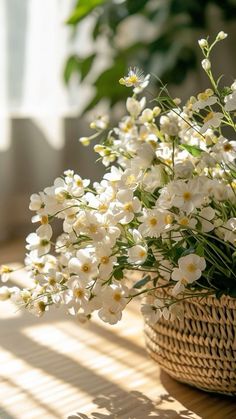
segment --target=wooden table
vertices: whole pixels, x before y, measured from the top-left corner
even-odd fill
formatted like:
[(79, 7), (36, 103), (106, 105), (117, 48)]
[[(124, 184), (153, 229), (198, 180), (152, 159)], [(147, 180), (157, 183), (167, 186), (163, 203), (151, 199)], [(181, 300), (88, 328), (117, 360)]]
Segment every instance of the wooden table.
[[(130, 306), (123, 319), (117, 326), (107, 326), (96, 319), (87, 326), (81, 326), (70, 317), (66, 317), (57, 309), (38, 320), (27, 313), (15, 312), (15, 307), (7, 302), (0, 305), (0, 419), (7, 419), (61, 419), (103, 419), (107, 418), (144, 419), (148, 418), (171, 419), (181, 418), (186, 419), (236, 419), (236, 406), (235, 399), (205, 393), (176, 382), (160, 370), (157, 365), (146, 355), (142, 329), (142, 319), (136, 305)], [(15, 275), (14, 283), (25, 283), (25, 272)]]

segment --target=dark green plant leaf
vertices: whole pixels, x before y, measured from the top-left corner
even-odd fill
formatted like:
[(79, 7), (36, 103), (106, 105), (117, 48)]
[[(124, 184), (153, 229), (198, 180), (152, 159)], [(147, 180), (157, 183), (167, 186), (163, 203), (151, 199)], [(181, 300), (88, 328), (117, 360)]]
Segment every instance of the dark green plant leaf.
[(123, 278), (123, 271), (122, 269), (118, 269), (114, 271), (113, 275), (115, 279), (120, 280)]
[(127, 9), (130, 15), (137, 13), (143, 10), (145, 6), (149, 1), (150, 0), (126, 0)]
[(76, 73), (81, 76), (80, 77), (81, 82), (86, 77), (90, 70), (92, 66), (96, 54), (93, 54), (83, 59), (78, 57), (77, 55), (72, 55), (67, 61), (64, 71), (64, 79), (66, 83), (67, 85), (69, 81), (72, 75), (72, 74)]
[(130, 91), (129, 89), (125, 88), (119, 84), (119, 79), (126, 73), (127, 69), (127, 65), (125, 59), (122, 57), (118, 57), (114, 62), (113, 66), (103, 72), (98, 78), (94, 84), (96, 88), (96, 93), (94, 97), (88, 106), (85, 110), (86, 111), (93, 108), (101, 99), (106, 98), (110, 99), (111, 106), (118, 102), (120, 100), (122, 100), (129, 95)]
[(64, 71), (63, 75), (65, 83), (68, 84), (69, 81), (73, 73), (78, 72), (78, 57), (75, 55), (69, 57), (65, 65)]
[(149, 275), (147, 275), (140, 280), (135, 283), (133, 287), (137, 289), (141, 288), (147, 284), (147, 283), (151, 281), (151, 276)]
[(102, 5), (108, 1), (110, 0), (78, 0), (77, 4), (72, 13), (66, 22), (67, 24), (72, 25), (76, 25), (97, 7)]
[(94, 59), (96, 56), (96, 54), (93, 54), (89, 56), (82, 60), (81, 60), (79, 69), (81, 76), (81, 81), (86, 77), (90, 70), (92, 66)]

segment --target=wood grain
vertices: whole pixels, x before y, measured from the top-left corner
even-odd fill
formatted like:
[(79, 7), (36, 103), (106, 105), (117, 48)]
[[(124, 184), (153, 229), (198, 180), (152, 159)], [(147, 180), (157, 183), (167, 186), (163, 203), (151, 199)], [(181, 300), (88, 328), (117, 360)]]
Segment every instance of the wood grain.
[[(81, 326), (71, 318), (56, 310), (38, 320), (32, 316), (15, 310), (14, 306), (7, 302), (0, 305), (0, 419), (34, 419), (45, 418), (88, 419), (123, 418), (128, 419), (145, 418), (174, 419), (178, 418), (189, 419), (235, 419), (235, 399), (205, 393), (176, 382), (162, 372), (154, 362), (148, 358), (145, 350), (142, 319), (135, 303), (129, 308), (122, 321), (116, 326), (108, 326), (96, 320), (86, 326)], [(20, 243), (0, 249), (0, 260), (7, 255), (7, 261), (20, 261), (23, 253)], [(24, 283), (26, 279), (25, 273), (21, 272), (14, 276), (14, 284)]]

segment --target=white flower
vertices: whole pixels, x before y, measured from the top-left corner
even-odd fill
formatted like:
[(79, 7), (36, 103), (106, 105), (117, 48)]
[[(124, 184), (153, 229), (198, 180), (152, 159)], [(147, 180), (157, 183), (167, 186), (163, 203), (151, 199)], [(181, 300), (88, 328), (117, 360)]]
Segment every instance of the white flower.
[(212, 148), (212, 152), (217, 154), (214, 154), (215, 157), (219, 162), (223, 160), (227, 162), (232, 162), (235, 160), (236, 156), (236, 141), (230, 141), (225, 138), (221, 136), (218, 141)]
[(207, 40), (203, 38), (203, 39), (198, 40), (198, 43), (201, 48), (206, 48), (208, 45), (208, 41)]
[(172, 273), (171, 276), (172, 279), (177, 282), (175, 286), (173, 287), (172, 291), (172, 295), (175, 296), (176, 296), (181, 293), (184, 292), (186, 286), (190, 283), (194, 282), (195, 279), (189, 278), (189, 277), (184, 270), (183, 272), (182, 270), (178, 268), (174, 268)]
[(73, 307), (75, 301), (76, 307), (77, 309), (81, 307), (86, 308), (90, 295), (90, 291), (86, 288), (86, 284), (79, 277), (75, 275), (72, 275), (72, 276), (68, 282), (67, 281), (67, 285), (69, 288), (69, 298), (68, 302), (70, 301)]
[(139, 265), (144, 263), (147, 257), (147, 248), (141, 245), (136, 245), (128, 249), (128, 262), (132, 264)]
[(180, 258), (178, 261), (179, 268), (182, 272), (184, 276), (185, 274), (189, 282), (192, 282), (200, 278), (202, 274), (202, 272), (206, 267), (206, 263), (204, 258), (199, 256), (195, 254), (190, 254)]
[(145, 191), (153, 192), (158, 187), (163, 186), (164, 182), (164, 176), (163, 167), (160, 165), (155, 165), (157, 166), (152, 166), (149, 171), (146, 172), (143, 178), (142, 183), (144, 187)]
[(196, 219), (192, 218), (192, 214), (191, 216), (188, 216), (182, 212), (180, 212), (180, 214), (175, 216), (177, 222), (180, 227), (181, 225), (181, 230), (183, 230), (187, 228), (194, 229), (196, 227), (197, 221)]
[(98, 131), (102, 131), (106, 129), (108, 129), (107, 128), (109, 124), (109, 119), (108, 115), (99, 115), (95, 120), (90, 123), (90, 128)]
[(10, 292), (8, 287), (4, 286), (0, 287), (0, 301), (4, 301), (9, 299), (11, 296), (11, 292)]
[(161, 311), (154, 306), (149, 304), (143, 304), (141, 307), (141, 313), (143, 314), (145, 321), (149, 323), (151, 325), (153, 325), (157, 323), (161, 316)]
[(233, 92), (226, 96), (225, 97), (224, 99), (225, 103), (225, 110), (229, 112), (232, 111), (236, 110), (236, 90), (233, 90)]
[(108, 307), (114, 309), (115, 311), (124, 309), (128, 302), (128, 288), (120, 283), (114, 283), (103, 288), (103, 305), (104, 307)]
[(32, 194), (30, 198), (30, 202), (29, 209), (33, 211), (37, 211), (38, 213), (42, 213), (45, 205), (44, 202), (44, 195), (41, 191), (39, 194)]
[(128, 111), (133, 118), (137, 118), (138, 116), (141, 112), (145, 105), (146, 101), (145, 97), (144, 97), (139, 101), (133, 98), (134, 97), (129, 97), (126, 102), (126, 107)]
[(67, 178), (65, 179), (66, 183), (69, 183), (70, 187), (70, 191), (73, 196), (78, 197), (82, 196), (84, 193), (84, 188), (85, 188), (90, 184), (90, 180), (86, 179), (82, 179), (79, 175), (75, 174), (71, 180), (71, 183), (68, 182)]
[(211, 68), (211, 64), (210, 60), (206, 58), (207, 59), (203, 59), (201, 63), (202, 67), (206, 72), (210, 70)]
[(112, 249), (110, 246), (103, 244), (103, 245), (96, 248), (96, 258), (98, 262), (99, 266), (99, 275), (100, 279), (104, 280), (108, 279), (113, 269), (115, 262), (116, 264), (117, 258), (114, 256), (112, 256)]
[(208, 106), (211, 106), (217, 102), (217, 97), (215, 96), (214, 95), (212, 90), (210, 89), (206, 89), (205, 92), (199, 93), (197, 97), (198, 99), (197, 101), (193, 103), (192, 108), (193, 111), (197, 111), (200, 109), (202, 109)]
[(5, 283), (6, 282), (10, 279), (10, 276), (13, 271), (13, 269), (6, 265), (1, 265), (0, 267), (0, 271), (1, 281)]
[(204, 195), (200, 191), (196, 182), (191, 180), (187, 183), (181, 180), (175, 181), (177, 182), (172, 182), (169, 186), (173, 192), (174, 196), (172, 198), (172, 205), (184, 211), (188, 214), (196, 208), (200, 208), (203, 203)]
[(166, 225), (165, 218), (165, 214), (162, 212), (155, 209), (151, 210), (149, 209), (145, 209), (143, 210), (143, 214), (140, 218), (139, 216), (139, 222), (140, 220), (141, 224), (138, 229), (142, 236), (147, 237), (160, 237), (161, 233), (165, 230)]
[(130, 68), (128, 75), (123, 78), (119, 79), (119, 83), (126, 86), (127, 87), (134, 87), (133, 91), (135, 92), (133, 93), (140, 93), (149, 83), (150, 76), (149, 74), (145, 76), (144, 75), (142, 71), (137, 68), (133, 67), (135, 68)]
[(188, 161), (183, 161), (174, 165), (174, 170), (175, 178), (183, 178), (187, 179), (191, 178), (194, 168), (194, 166), (191, 161), (187, 160)]
[(46, 223), (37, 228), (36, 232), (39, 237), (43, 239), (45, 239), (49, 241), (51, 238), (53, 233), (51, 225)]
[(103, 307), (98, 311), (98, 315), (102, 321), (103, 321), (112, 325), (116, 324), (117, 322), (121, 320), (122, 316), (122, 311), (118, 309), (114, 309), (113, 307)]
[(86, 248), (77, 251), (76, 255), (77, 256), (72, 258), (69, 262), (68, 267), (70, 272), (78, 275), (80, 279), (84, 280), (86, 282), (91, 279), (97, 276), (98, 274), (98, 264), (96, 258), (95, 258), (93, 253), (90, 248)]
[(35, 251), (37, 256), (39, 257), (49, 252), (51, 247), (49, 235), (48, 237), (47, 233), (45, 237), (44, 238), (41, 234), (41, 237), (35, 233), (31, 233), (27, 236), (26, 241), (28, 243), (25, 248), (31, 251)]
[(214, 229), (214, 225), (211, 221), (214, 219), (215, 215), (215, 211), (212, 207), (208, 206), (209, 207), (204, 207), (199, 213), (199, 219), (201, 223), (201, 227), (203, 232), (208, 232), (213, 230)]
[(216, 40), (223, 40), (229, 35), (223, 31), (220, 31), (217, 35)]
[(123, 189), (127, 188), (130, 189), (135, 190), (141, 181), (143, 174), (139, 167), (135, 167), (134, 169), (133, 167), (125, 170), (121, 178), (120, 185), (121, 188)]
[(212, 127), (216, 128), (220, 126), (222, 119), (225, 116), (220, 112), (216, 112), (210, 111), (205, 117), (203, 121), (204, 121), (204, 123), (200, 130), (201, 133), (205, 133), (206, 132), (208, 128)]
[(125, 190), (120, 190), (117, 194), (117, 200), (115, 204), (116, 208), (118, 212), (118, 218), (120, 223), (123, 224), (127, 224), (131, 222), (133, 220), (135, 213), (138, 213), (141, 209), (141, 204), (138, 198), (133, 196), (133, 192), (130, 190)]
[[(162, 131), (169, 136), (174, 136), (178, 135), (180, 129), (179, 122), (179, 117), (175, 112), (171, 111), (166, 115), (162, 115), (160, 119), (160, 126)], [(178, 109), (176, 109), (177, 114), (178, 113)]]
[(236, 246), (236, 218), (231, 218), (223, 225), (224, 229), (224, 239), (225, 241), (229, 241), (231, 243), (235, 246)]
[(144, 124), (147, 123), (151, 123), (153, 121), (154, 117), (153, 110), (148, 108), (147, 108), (145, 109), (144, 109), (139, 119), (140, 122)]

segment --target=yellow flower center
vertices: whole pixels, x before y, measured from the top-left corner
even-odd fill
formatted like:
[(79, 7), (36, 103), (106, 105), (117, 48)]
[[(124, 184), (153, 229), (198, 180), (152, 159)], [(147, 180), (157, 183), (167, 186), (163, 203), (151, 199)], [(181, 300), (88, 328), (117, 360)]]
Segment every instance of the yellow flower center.
[(135, 74), (133, 74), (129, 76), (126, 81), (129, 83), (135, 84), (138, 83), (139, 80), (137, 75)]
[(132, 212), (133, 212), (133, 207), (132, 202), (129, 202), (125, 204), (124, 207), (125, 211)]
[(46, 307), (44, 302), (43, 301), (39, 301), (37, 305), (40, 312), (44, 312)]
[(125, 183), (127, 186), (132, 185), (132, 184), (136, 179), (134, 175), (132, 174), (128, 176)]
[(122, 298), (120, 293), (119, 292), (115, 292), (117, 293), (114, 293), (113, 298), (115, 301), (119, 302), (121, 299)]
[(183, 195), (184, 200), (189, 201), (190, 200), (192, 196), (190, 192), (184, 192)]
[(214, 113), (213, 112), (209, 112), (204, 119), (204, 123), (209, 121), (210, 120), (214, 117)]
[(76, 181), (76, 185), (79, 187), (82, 187), (83, 185), (83, 183), (81, 179), (79, 179)]
[(82, 271), (86, 273), (90, 271), (91, 269), (89, 265), (87, 264), (83, 264), (81, 268)]
[(41, 224), (43, 225), (48, 224), (48, 216), (47, 215), (43, 215), (41, 218)]
[(80, 288), (75, 288), (73, 292), (75, 298), (82, 298), (84, 295), (84, 290)]
[(157, 225), (157, 219), (154, 217), (152, 217), (151, 219), (150, 217), (149, 224), (153, 227)]
[(56, 282), (55, 278), (52, 277), (48, 279), (48, 281), (49, 285), (53, 286), (57, 283)]
[(189, 223), (189, 221), (187, 217), (185, 217), (179, 220), (179, 224), (184, 225), (182, 226), (187, 226)]
[(225, 143), (227, 144), (224, 144), (223, 148), (225, 152), (231, 151), (233, 148), (231, 144), (229, 143)]
[(102, 212), (106, 212), (108, 208), (108, 205), (104, 203), (102, 204), (100, 204), (99, 207), (99, 211)]
[(165, 224), (171, 224), (173, 220), (173, 216), (171, 214), (167, 214), (166, 216), (165, 214), (164, 220)]
[(191, 263), (187, 265), (187, 269), (190, 273), (194, 273), (197, 269), (196, 265), (192, 263)]
[(104, 264), (108, 264), (109, 262), (109, 257), (108, 256), (105, 256), (101, 257), (101, 263)]
[(96, 233), (97, 231), (97, 225), (95, 224), (90, 224), (88, 228), (89, 232), (92, 233)]
[(140, 249), (139, 256), (141, 257), (145, 257), (146, 255), (146, 251), (142, 249), (141, 251)]

